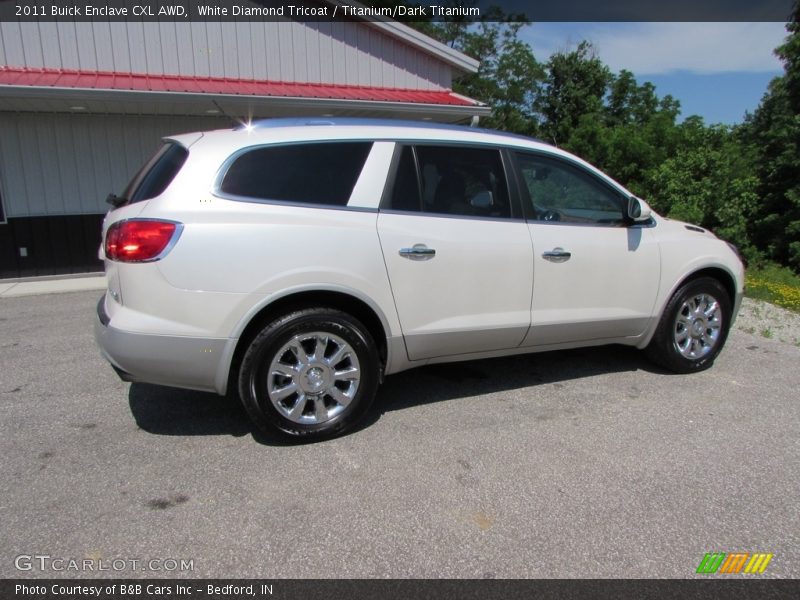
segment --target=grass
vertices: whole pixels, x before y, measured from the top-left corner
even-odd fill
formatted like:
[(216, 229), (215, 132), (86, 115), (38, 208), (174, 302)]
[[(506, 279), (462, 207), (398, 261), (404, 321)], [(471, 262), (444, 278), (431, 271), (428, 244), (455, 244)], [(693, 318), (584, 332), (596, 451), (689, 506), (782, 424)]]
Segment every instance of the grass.
[(745, 293), (747, 297), (766, 301), (776, 305), (800, 313), (800, 277), (790, 269), (772, 264), (756, 268), (752, 268), (747, 271)]

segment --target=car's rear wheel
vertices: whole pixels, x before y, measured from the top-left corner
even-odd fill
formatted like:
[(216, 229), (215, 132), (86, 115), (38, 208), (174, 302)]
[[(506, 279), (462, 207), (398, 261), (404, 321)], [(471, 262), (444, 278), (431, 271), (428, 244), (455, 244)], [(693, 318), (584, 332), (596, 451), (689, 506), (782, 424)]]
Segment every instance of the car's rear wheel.
[(710, 367), (723, 347), (728, 334), (732, 314), (731, 301), (728, 293), (718, 280), (708, 277), (703, 277), (688, 281), (678, 289), (668, 303), (652, 340), (646, 350), (648, 357), (657, 364), (669, 370), (680, 373), (689, 373), (699, 371)]
[(323, 308), (313, 308), (292, 312), (270, 323), (255, 337), (243, 357), (239, 379), (239, 392), (246, 410), (256, 425), (267, 431), (276, 431), (291, 437), (309, 440), (327, 438), (344, 432), (351, 428), (363, 417), (373, 400), (379, 380), (379, 362), (375, 344), (368, 330), (355, 318), (338, 310)]

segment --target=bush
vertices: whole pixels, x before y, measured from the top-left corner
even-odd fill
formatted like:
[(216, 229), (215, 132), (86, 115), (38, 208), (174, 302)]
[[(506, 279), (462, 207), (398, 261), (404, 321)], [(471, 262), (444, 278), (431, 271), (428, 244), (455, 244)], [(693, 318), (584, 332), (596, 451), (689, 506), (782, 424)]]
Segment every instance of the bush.
[(796, 275), (788, 268), (773, 263), (769, 263), (762, 266), (753, 268), (747, 271), (745, 292), (748, 297), (767, 301), (781, 307), (800, 312), (800, 276)]

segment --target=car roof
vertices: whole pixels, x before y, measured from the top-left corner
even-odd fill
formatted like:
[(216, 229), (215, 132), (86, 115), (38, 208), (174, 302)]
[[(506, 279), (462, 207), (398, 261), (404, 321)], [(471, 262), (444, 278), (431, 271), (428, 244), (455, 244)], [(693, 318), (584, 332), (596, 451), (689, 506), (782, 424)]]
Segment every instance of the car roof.
[[(237, 125), (232, 128), (201, 132), (202, 146), (212, 146), (229, 151), (241, 148), (263, 144), (345, 140), (398, 141), (482, 144), (527, 148), (537, 148), (559, 154), (568, 154), (556, 147), (534, 138), (512, 133), (482, 128), (431, 122), (393, 119), (304, 117), (306, 118), (279, 118), (250, 121), (237, 120)], [(166, 137), (188, 147), (198, 140), (195, 134), (180, 134)]]
[(246, 123), (241, 123), (232, 129), (235, 131), (317, 126), (342, 127), (370, 127), (427, 130), (431, 131), (481, 133), (521, 140), (529, 142), (534, 141), (539, 143), (546, 144), (543, 140), (536, 138), (514, 133), (478, 127), (444, 123), (395, 119), (336, 117), (307, 117), (305, 118), (275, 118), (261, 119)]

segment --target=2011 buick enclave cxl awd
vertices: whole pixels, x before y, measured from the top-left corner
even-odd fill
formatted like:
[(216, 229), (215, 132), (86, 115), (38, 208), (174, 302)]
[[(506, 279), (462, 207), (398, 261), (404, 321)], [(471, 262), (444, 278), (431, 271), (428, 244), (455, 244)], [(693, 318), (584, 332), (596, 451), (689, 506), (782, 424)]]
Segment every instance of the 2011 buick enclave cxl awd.
[(744, 267), (734, 248), (703, 229), (661, 217), (615, 181), (570, 153), (528, 138), (481, 129), (410, 122), (341, 119), (328, 121), (275, 119), (226, 130), (171, 136), (135, 177), (105, 219), (101, 254), (105, 261), (109, 289), (99, 303), (95, 334), (103, 353), (125, 380), (218, 392), (236, 389), (257, 426), (301, 438), (321, 438), (349, 430), (366, 412), (384, 376), (424, 364), (614, 343), (639, 347), (666, 369), (686, 373), (709, 368), (720, 351), (741, 302)]

